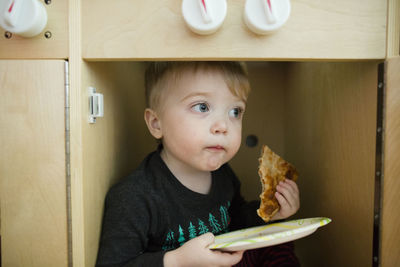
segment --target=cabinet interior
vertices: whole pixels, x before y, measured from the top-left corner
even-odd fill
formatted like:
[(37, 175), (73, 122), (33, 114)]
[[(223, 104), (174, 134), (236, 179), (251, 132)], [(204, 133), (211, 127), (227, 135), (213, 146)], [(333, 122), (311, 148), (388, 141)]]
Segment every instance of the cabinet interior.
[[(368, 266), (372, 257), (372, 243), (374, 192), (375, 138), (376, 129), (378, 61), (356, 62), (246, 62), (252, 90), (249, 97), (243, 124), (243, 140), (238, 155), (231, 161), (231, 165), (242, 182), (242, 193), (247, 200), (257, 199), (261, 189), (257, 169), (262, 144), (266, 144), (298, 168), (300, 175), (298, 182), (301, 199), (301, 209), (293, 218), (328, 217), (332, 219), (332, 223), (306, 238), (296, 241), (296, 249), (303, 266), (319, 266), (327, 261), (333, 266)], [(147, 131), (143, 118), (144, 102), (144, 85), (143, 78), (146, 62), (85, 62), (82, 77), (82, 91), (91, 85), (104, 95), (104, 117), (98, 119), (95, 124), (88, 124), (86, 115), (82, 119), (83, 129), (83, 173), (85, 248), (87, 266), (92, 266), (96, 258), (105, 194), (111, 185), (135, 169), (146, 154), (156, 148), (156, 143)], [(246, 137), (254, 134), (258, 139), (258, 144), (253, 147), (246, 146)], [(83, 94), (82, 109), (87, 110), (87, 96)]]

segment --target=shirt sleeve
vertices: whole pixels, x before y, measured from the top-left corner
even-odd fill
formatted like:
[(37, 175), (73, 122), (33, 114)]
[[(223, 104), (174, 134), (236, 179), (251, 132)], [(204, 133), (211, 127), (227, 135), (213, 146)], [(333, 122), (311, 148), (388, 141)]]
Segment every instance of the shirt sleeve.
[(151, 217), (155, 217), (151, 213), (151, 203), (145, 198), (145, 194), (138, 192), (134, 188), (125, 185), (114, 188), (108, 193), (106, 198), (101, 237), (96, 266), (100, 267), (109, 266), (163, 266), (163, 259), (165, 252), (147, 252), (148, 236), (150, 221)]

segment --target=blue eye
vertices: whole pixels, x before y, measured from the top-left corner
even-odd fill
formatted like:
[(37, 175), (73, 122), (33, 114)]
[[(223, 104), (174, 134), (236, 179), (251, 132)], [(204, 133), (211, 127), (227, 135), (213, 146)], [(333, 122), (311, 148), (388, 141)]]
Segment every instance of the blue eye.
[(229, 116), (236, 118), (240, 118), (240, 117), (242, 113), (242, 109), (240, 108), (234, 108), (229, 111)]
[(198, 112), (205, 113), (203, 112), (208, 112), (209, 110), (209, 108), (207, 104), (205, 103), (199, 103), (195, 105), (191, 108), (194, 110)]

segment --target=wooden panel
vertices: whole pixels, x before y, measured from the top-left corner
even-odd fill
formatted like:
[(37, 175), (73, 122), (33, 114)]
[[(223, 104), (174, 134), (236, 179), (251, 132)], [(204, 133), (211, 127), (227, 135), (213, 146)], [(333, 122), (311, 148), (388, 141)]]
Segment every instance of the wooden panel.
[(276, 33), (268, 36), (258, 36), (249, 31), (243, 21), (244, 0), (234, 0), (228, 1), (228, 13), (222, 28), (214, 34), (209, 36), (200, 36), (193, 33), (187, 28), (181, 14), (181, 0), (156, 1), (158, 0), (136, 1), (115, 0), (112, 4), (107, 0), (88, 0), (82, 2), (83, 34), (83, 57), (87, 59), (140, 59), (167, 58), (186, 59), (205, 58), (232, 59), (347, 59), (384, 58), (386, 54), (386, 21), (387, 5), (386, 1), (368, 0), (356, 0), (320, 1), (314, 0), (292, 1), (292, 13), (286, 25)]
[[(144, 84), (143, 80), (144, 64), (124, 62), (114, 63), (90, 63), (85, 66), (83, 76), (82, 96), (83, 110), (82, 116), (83, 168), (83, 193), (84, 225), (85, 259), (85, 266), (94, 266), (97, 254), (104, 204), (104, 198), (111, 185), (128, 174), (137, 167), (147, 154), (156, 149), (156, 142), (149, 134), (143, 118), (144, 110)], [(88, 97), (86, 92), (87, 86), (93, 86), (104, 95), (104, 118), (98, 118), (95, 124), (87, 123)]]
[(0, 62), (0, 186), (2, 253), (2, 266), (67, 266), (67, 218), (66, 203), (64, 117), (64, 61), (4, 61)]
[[(50, 5), (43, 4), (46, 8), (48, 16), (48, 20), (47, 25), (41, 34), (32, 38), (25, 38), (13, 35), (11, 39), (6, 39), (4, 33), (6, 32), (0, 27), (0, 59), (43, 59), (47, 58), (66, 59), (68, 56), (68, 36), (69, 32), (68, 21), (68, 1), (63, 0), (61, 1), (52, 0)], [(44, 32), (51, 31), (52, 37), (48, 39), (44, 37)], [(44, 3), (44, 0), (40, 1)]]
[(388, 26), (387, 37), (387, 58), (398, 56), (400, 55), (400, 0), (388, 0), (388, 23), (387, 28)]
[(399, 201), (400, 183), (399, 175), (400, 171), (400, 117), (400, 58), (398, 57), (387, 61), (386, 66), (386, 114), (385, 118), (384, 147), (384, 161), (383, 196), (383, 204), (381, 226), (382, 224), (381, 251), (381, 263), (383, 267), (397, 266), (400, 261), (400, 231), (399, 227), (400, 215), (400, 205)]
[(69, 63), (70, 109), (70, 158), (71, 208), (72, 239), (69, 253), (69, 257), (72, 263), (73, 267), (85, 267), (84, 227), (83, 192), (83, 157), (82, 128), (84, 123), (82, 120), (82, 112), (86, 112), (88, 103), (87, 97), (83, 103), (82, 99), (87, 93), (82, 90), (82, 77), (84, 70), (84, 66), (81, 55), (81, 0), (68, 0), (69, 18), (69, 45), (70, 51), (68, 65)]
[(304, 266), (372, 266), (372, 244), (374, 188), (375, 146), (377, 93), (377, 62), (365, 62), (363, 63), (292, 63), (287, 72), (288, 85), (285, 104), (286, 110), (285, 144), (286, 158), (299, 168), (300, 176), (298, 183), (300, 188), (301, 208), (296, 217), (314, 217), (323, 216), (332, 218), (332, 223), (306, 238), (296, 242), (298, 254)]

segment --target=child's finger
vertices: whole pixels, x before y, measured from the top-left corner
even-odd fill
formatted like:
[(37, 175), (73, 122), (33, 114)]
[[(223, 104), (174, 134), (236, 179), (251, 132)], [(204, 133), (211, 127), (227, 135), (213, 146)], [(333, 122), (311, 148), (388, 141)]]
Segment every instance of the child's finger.
[(213, 234), (214, 233), (209, 232), (207, 233), (206, 233), (202, 235), (198, 236), (198, 237), (204, 245), (204, 247), (207, 247), (213, 243), (214, 243), (215, 237)]
[(297, 195), (295, 191), (289, 186), (286, 184), (282, 182), (280, 182), (276, 189), (280, 193), (291, 203), (293, 203), (293, 201), (295, 201)]
[[(277, 191), (278, 191), (283, 194), (284, 194), (285, 197), (290, 198), (291, 202), (293, 202), (292, 199), (297, 202), (299, 202), (299, 195), (298, 188), (295, 183), (291, 184), (287, 182), (280, 182), (280, 183), (277, 187)], [(290, 194), (291, 196), (287, 195)]]
[(282, 188), (286, 188), (286, 189), (290, 194), (294, 195), (298, 194), (297, 187), (294, 183), (293, 185), (294, 182), (287, 179), (285, 181), (281, 182), (279, 182), (279, 186), (284, 187)]
[(285, 183), (289, 185), (295, 192), (299, 193), (299, 190), (297, 185), (295, 181), (294, 183), (294, 181), (289, 179), (285, 179)]
[(289, 202), (281, 193), (277, 192), (276, 191), (275, 196), (279, 203), (281, 207), (281, 209), (290, 209), (291, 207), (290, 203)]
[[(297, 210), (299, 206), (299, 199), (298, 194), (295, 193), (291, 191), (292, 190), (282, 185), (278, 185), (277, 188), (277, 192), (280, 193), (285, 200), (288, 204), (288, 207), (292, 209), (296, 209)], [(280, 202), (278, 198), (277, 197), (279, 203)]]
[(230, 266), (234, 265), (239, 262), (242, 258), (243, 254), (243, 251), (234, 252), (230, 253), (229, 252), (213, 251), (213, 257), (212, 261), (215, 265), (220, 266)]
[(287, 218), (292, 215), (295, 214), (298, 209), (298, 207), (296, 203), (291, 203), (284, 198), (280, 193), (276, 192), (275, 196), (276, 196), (281, 207), (279, 213), (282, 219), (283, 217), (283, 219)]

